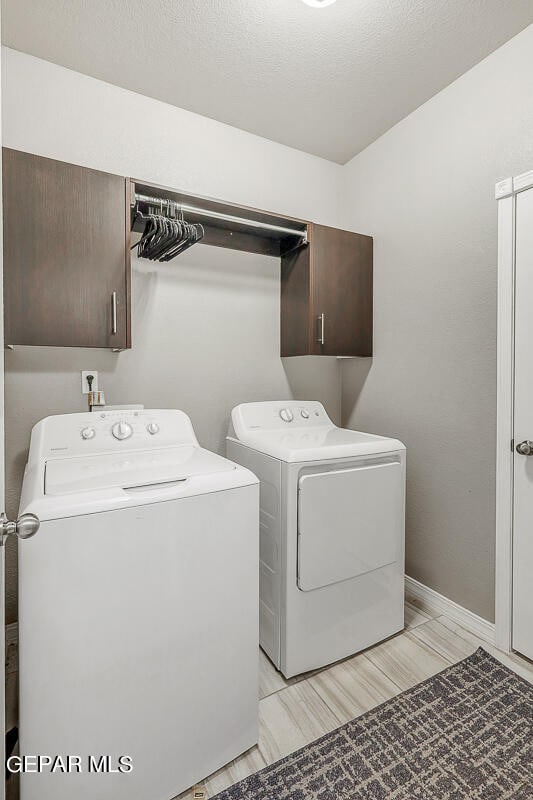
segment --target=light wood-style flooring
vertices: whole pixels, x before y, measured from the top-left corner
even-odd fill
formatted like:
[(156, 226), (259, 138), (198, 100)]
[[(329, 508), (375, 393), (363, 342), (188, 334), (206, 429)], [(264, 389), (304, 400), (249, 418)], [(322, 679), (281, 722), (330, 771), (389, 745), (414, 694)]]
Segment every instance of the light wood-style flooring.
[[(260, 733), (258, 745), (222, 769), (207, 778), (202, 785), (208, 799), (241, 779), (306, 745), (315, 739), (468, 656), (481, 646), (523, 677), (533, 683), (533, 664), (517, 656), (505, 655), (444, 616), (431, 617), (412, 602), (407, 602), (405, 613), (406, 628), (403, 632), (355, 656), (319, 671), (287, 680), (276, 670), (261, 650), (259, 659), (260, 677)], [(179, 800), (192, 797), (192, 790), (179, 795)]]

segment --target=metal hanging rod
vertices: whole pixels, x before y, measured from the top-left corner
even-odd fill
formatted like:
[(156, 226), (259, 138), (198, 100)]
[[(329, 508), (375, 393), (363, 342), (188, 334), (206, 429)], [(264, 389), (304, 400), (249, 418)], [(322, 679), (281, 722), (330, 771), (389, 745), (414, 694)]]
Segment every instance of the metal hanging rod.
[(141, 194), (135, 193), (135, 202), (142, 202), (152, 205), (169, 208), (173, 207), (177, 210), (188, 212), (213, 218), (261, 229), (273, 231), (287, 235), (298, 236), (302, 237), (302, 244), (307, 244), (307, 230), (298, 230), (263, 222), (243, 218), (214, 211), (210, 211), (196, 207), (163, 198), (149, 196)]

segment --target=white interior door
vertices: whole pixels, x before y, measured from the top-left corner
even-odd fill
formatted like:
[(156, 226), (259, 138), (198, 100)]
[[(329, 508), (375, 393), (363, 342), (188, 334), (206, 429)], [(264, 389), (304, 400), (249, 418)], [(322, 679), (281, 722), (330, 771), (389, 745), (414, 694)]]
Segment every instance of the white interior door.
[(516, 199), (515, 355), (514, 430), (514, 512), (513, 551), (512, 648), (533, 660), (533, 187), (518, 194)]

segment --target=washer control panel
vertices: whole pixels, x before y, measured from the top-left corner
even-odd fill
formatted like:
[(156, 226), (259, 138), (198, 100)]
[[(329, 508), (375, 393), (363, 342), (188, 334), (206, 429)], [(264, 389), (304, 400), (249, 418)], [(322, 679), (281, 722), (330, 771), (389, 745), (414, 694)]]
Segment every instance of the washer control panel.
[[(130, 421), (126, 418), (120, 418), (116, 421), (111, 423), (110, 431), (113, 437), (119, 441), (123, 441), (133, 436), (134, 432), (134, 427)], [(88, 440), (93, 438), (97, 435), (95, 428), (91, 426), (86, 426), (81, 429), (80, 434), (83, 440)], [(160, 425), (155, 421), (151, 421), (146, 424), (145, 428), (147, 433), (153, 436), (160, 432)], [(111, 412), (101, 412), (98, 419), (106, 419)], [(134, 418), (140, 412), (133, 412)]]
[(172, 447), (183, 444), (199, 446), (189, 417), (183, 412), (178, 410), (119, 409), (106, 411), (105, 408), (100, 411), (60, 415), (48, 417), (40, 421), (33, 429), (29, 460), (34, 457), (40, 459), (46, 458), (75, 456), (83, 454), (110, 453), (164, 447)]

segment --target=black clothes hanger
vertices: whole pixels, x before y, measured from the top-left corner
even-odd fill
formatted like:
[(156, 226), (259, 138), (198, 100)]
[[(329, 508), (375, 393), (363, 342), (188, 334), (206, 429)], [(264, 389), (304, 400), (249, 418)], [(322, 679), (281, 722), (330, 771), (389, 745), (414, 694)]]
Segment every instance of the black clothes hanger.
[[(201, 240), (204, 235), (203, 225), (184, 222), (182, 211), (177, 212), (176, 205), (168, 201), (160, 200), (160, 214), (152, 213), (144, 214), (137, 203), (134, 214), (133, 221), (140, 219), (144, 220), (145, 226), (142, 237), (131, 249), (137, 248), (137, 257), (164, 262), (171, 260)], [(166, 206), (167, 216), (163, 216), (163, 206), (164, 202)]]

